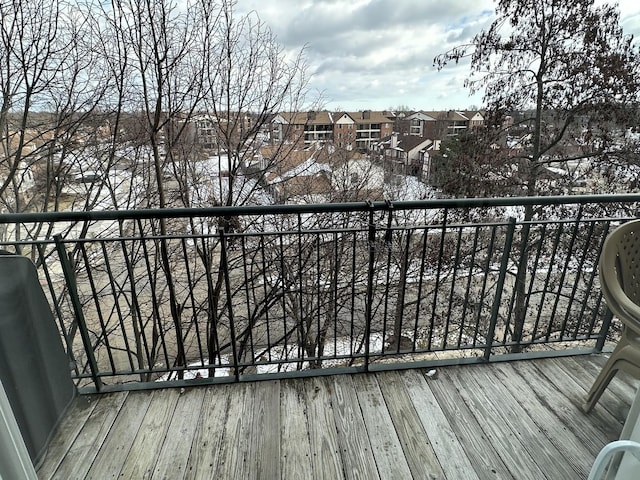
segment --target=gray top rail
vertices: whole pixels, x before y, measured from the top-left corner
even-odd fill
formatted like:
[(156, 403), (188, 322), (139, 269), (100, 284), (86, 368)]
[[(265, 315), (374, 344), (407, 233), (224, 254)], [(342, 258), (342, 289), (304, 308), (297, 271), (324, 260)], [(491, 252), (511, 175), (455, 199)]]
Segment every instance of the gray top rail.
[(640, 202), (640, 193), (629, 194), (578, 195), (521, 197), (434, 199), (415, 201), (388, 201), (333, 203), (298, 205), (276, 205), (260, 206), (256, 205), (234, 206), (218, 206), (206, 208), (176, 208), (154, 209), (86, 211), (34, 212), (0, 214), (0, 223), (24, 223), (33, 222), (80, 221), (163, 218), (183, 218), (207, 216), (281, 214), (291, 214), (321, 212), (338, 212), (399, 210), (449, 208), (474, 208), (537, 205), (579, 204), (621, 202)]

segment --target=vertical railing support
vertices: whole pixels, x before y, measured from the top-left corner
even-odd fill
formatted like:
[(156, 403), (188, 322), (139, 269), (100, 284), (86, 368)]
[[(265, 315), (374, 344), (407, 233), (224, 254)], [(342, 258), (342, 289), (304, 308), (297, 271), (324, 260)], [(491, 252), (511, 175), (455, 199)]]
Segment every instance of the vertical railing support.
[(515, 218), (509, 218), (509, 223), (507, 229), (498, 280), (496, 287), (496, 291), (492, 307), (488, 333), (487, 332), (486, 344), (483, 359), (488, 362), (490, 358), (500, 306), (509, 260), (510, 253), (514, 235), (516, 222)]
[(237, 383), (240, 379), (239, 374), (239, 360), (237, 351), (236, 336), (234, 321), (232, 298), (232, 294), (229, 275), (227, 249), (225, 232), (223, 228), (219, 229), (221, 252), (221, 267), (223, 271), (229, 316), (229, 328), (234, 370), (234, 376)]
[[(304, 310), (303, 298), (304, 284), (302, 260), (302, 219), (301, 214), (297, 214), (297, 221), (298, 259), (298, 268), (299, 286), (300, 293), (298, 296), (298, 306), (300, 314), (300, 321), (298, 326), (300, 333), (300, 340), (298, 347), (298, 358), (303, 360), (306, 352), (305, 350), (308, 343), (308, 340), (305, 335), (304, 315), (302, 313)], [(302, 368), (303, 361), (298, 362), (299, 368)], [(320, 328), (317, 335), (319, 340), (320, 332)], [(316, 344), (320, 344), (317, 340)], [(318, 349), (318, 355), (320, 357)]]
[(80, 332), (84, 348), (86, 352), (92, 379), (97, 392), (100, 392), (102, 388), (102, 382), (98, 374), (98, 368), (86, 323), (81, 302), (79, 296), (72, 266), (60, 234), (54, 236), (55, 244), (69, 293), (77, 325)]
[(369, 253), (368, 264), (367, 287), (365, 311), (365, 330), (364, 334), (365, 346), (365, 357), (364, 370), (368, 373), (370, 358), (370, 345), (372, 314), (373, 292), (373, 285), (376, 249), (376, 226), (374, 222), (374, 213), (373, 204), (369, 201), (368, 226), (368, 243)]

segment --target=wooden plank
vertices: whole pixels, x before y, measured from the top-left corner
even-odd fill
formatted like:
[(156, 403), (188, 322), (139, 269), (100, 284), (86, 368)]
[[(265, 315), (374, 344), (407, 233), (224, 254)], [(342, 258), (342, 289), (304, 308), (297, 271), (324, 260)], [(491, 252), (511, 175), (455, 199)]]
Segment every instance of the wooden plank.
[(419, 417), (423, 427), (440, 462), (446, 478), (464, 480), (478, 480), (478, 477), (468, 457), (454, 431), (423, 376), (417, 371), (409, 370), (403, 373), (402, 377), (409, 396)]
[(518, 419), (508, 413), (510, 399), (501, 399), (497, 393), (489, 394), (474, 381), (475, 377), (481, 376), (484, 382), (495, 382), (495, 379), (487, 379), (486, 369), (492, 367), (466, 366), (460, 368), (440, 369), (439, 380), (451, 382), (459, 392), (464, 401), (477, 419), (487, 438), (487, 443), (495, 448), (514, 478), (523, 479), (558, 478), (564, 477), (547, 477), (538, 465), (536, 460), (527, 450), (524, 445), (524, 441), (535, 441), (534, 436), (540, 433), (536, 431), (532, 432), (525, 432), (527, 439), (513, 423), (517, 423)]
[(378, 382), (405, 456), (413, 478), (434, 480), (444, 478), (444, 473), (415, 409), (409, 397), (401, 377), (404, 373), (396, 372), (376, 373)]
[(531, 362), (523, 361), (522, 362), (502, 363), (494, 365), (500, 370), (506, 373), (509, 379), (508, 386), (514, 393), (518, 393), (518, 399), (530, 396), (536, 400), (542, 406), (555, 414), (562, 426), (576, 436), (578, 440), (594, 458), (601, 449), (607, 442), (607, 437), (591, 420), (589, 416), (583, 413), (581, 409), (567, 398), (559, 389), (544, 376), (539, 376), (540, 372), (531, 366)]
[(282, 479), (309, 479), (314, 477), (311, 459), (311, 451), (309, 433), (307, 422), (307, 409), (304, 384), (301, 380), (285, 380), (280, 383), (281, 401), (281, 411), (280, 416), (282, 424), (281, 429), (281, 439), (282, 461), (281, 465)]
[(254, 383), (253, 421), (251, 427), (252, 435), (249, 456), (251, 460), (251, 470), (248, 478), (262, 480), (268, 480), (280, 478), (280, 465), (281, 459), (280, 440), (281, 436), (280, 409), (280, 381), (265, 381)]
[(206, 387), (201, 417), (198, 423), (187, 467), (186, 478), (194, 480), (216, 478), (216, 472), (220, 451), (220, 447), (229, 410), (230, 402), (237, 400), (231, 397), (230, 392), (233, 388), (232, 384)]
[(249, 465), (251, 461), (249, 454), (252, 433), (251, 429), (253, 405), (253, 386), (249, 383), (234, 384), (230, 392), (231, 400), (226, 421), (218, 459), (217, 478), (226, 479), (243, 479), (249, 476)]
[(432, 379), (427, 382), (444, 415), (461, 444), (476, 472), (480, 478), (508, 479), (513, 478), (502, 459), (493, 446), (487, 439), (484, 431), (454, 385), (450, 382), (439, 379)]
[(63, 418), (56, 430), (56, 432), (49, 445), (37, 472), (38, 478), (42, 480), (51, 478), (62, 461), (67, 451), (71, 446), (98, 403), (98, 396), (82, 395), (75, 399), (73, 404)]
[(327, 379), (332, 382), (333, 390), (331, 397), (333, 407), (339, 446), (342, 453), (343, 470), (347, 479), (362, 479), (371, 480), (380, 478), (377, 470), (374, 456), (357, 398), (352, 376), (343, 375)]
[(353, 375), (353, 380), (367, 433), (372, 449), (378, 471), (381, 478), (411, 478), (412, 474), (407, 462), (400, 442), (380, 388), (374, 375), (365, 374)]
[(342, 453), (340, 449), (333, 408), (331, 401), (333, 389), (332, 383), (327, 377), (315, 377), (302, 380), (304, 386), (307, 409), (307, 414), (313, 478), (318, 479), (329, 479), (344, 480), (344, 475), (342, 464)]
[(57, 469), (53, 477), (57, 479), (85, 478), (102, 444), (114, 422), (127, 397), (127, 392), (119, 392), (117, 393), (100, 395), (95, 407)]
[[(570, 402), (578, 408), (582, 406), (588, 387), (578, 383), (573, 377), (567, 374), (567, 369), (551, 359), (546, 359), (528, 363), (522, 362), (523, 368), (533, 368), (543, 375), (560, 391), (568, 398)], [(620, 435), (626, 416), (626, 411), (621, 411), (620, 401), (609, 392), (605, 390), (601, 398), (601, 402), (610, 408), (604, 408), (598, 404), (588, 415), (593, 423), (606, 435), (607, 443), (618, 439)], [(611, 411), (615, 411), (616, 415), (612, 415)]]
[(192, 446), (196, 428), (200, 418), (204, 395), (206, 389), (198, 387), (193, 387), (182, 390), (176, 404), (166, 437), (159, 454), (151, 478), (155, 480), (165, 479), (170, 480), (178, 480), (184, 478), (187, 469), (187, 465)]
[(151, 477), (156, 463), (158, 454), (165, 439), (173, 414), (180, 393), (178, 389), (163, 389), (153, 391), (151, 401), (144, 418), (120, 473), (121, 478), (147, 479)]
[(509, 415), (520, 415), (522, 411), (527, 412), (522, 416), (516, 417), (520, 421), (524, 420), (522, 428), (529, 428), (530, 423), (528, 419), (543, 433), (543, 438), (551, 443), (554, 449), (548, 452), (552, 458), (556, 458), (555, 465), (569, 465), (574, 473), (573, 478), (587, 478), (591, 466), (595, 458), (595, 454), (588, 450), (580, 439), (565, 424), (557, 412), (559, 405), (550, 405), (546, 399), (538, 395), (537, 390), (545, 380), (530, 378), (528, 382), (508, 365), (504, 364), (497, 364), (492, 366), (492, 374), (500, 381), (490, 385), (501, 397), (508, 392), (514, 400), (514, 405)]
[(137, 434), (150, 403), (152, 396), (151, 392), (130, 392), (126, 400), (102, 445), (86, 477), (90, 479), (102, 479), (117, 478)]

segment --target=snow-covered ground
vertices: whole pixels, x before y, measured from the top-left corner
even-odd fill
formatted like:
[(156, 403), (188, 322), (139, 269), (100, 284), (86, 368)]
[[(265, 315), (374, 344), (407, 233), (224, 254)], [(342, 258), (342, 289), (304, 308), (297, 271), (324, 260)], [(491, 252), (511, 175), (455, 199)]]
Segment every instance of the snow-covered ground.
[[(275, 346), (260, 356), (268, 360), (256, 363), (256, 374), (267, 374), (281, 372), (287, 372), (309, 368), (309, 362), (304, 359), (301, 366), (297, 356), (299, 348), (295, 345), (290, 345), (286, 348), (282, 346)], [(337, 339), (337, 341), (327, 340), (324, 350), (327, 357), (349, 357), (363, 354), (364, 347), (360, 347), (360, 353), (356, 353), (359, 346), (346, 339)], [(189, 364), (189, 370), (184, 371), (184, 379), (204, 378), (209, 376), (208, 362), (197, 361)], [(215, 377), (226, 377), (233, 374), (231, 368), (224, 366), (230, 364), (228, 355), (223, 355), (215, 371)], [(371, 334), (370, 349), (370, 354), (374, 355), (382, 352), (383, 344), (382, 334)], [(326, 368), (343, 366), (347, 360), (343, 358), (324, 360), (322, 365)], [(176, 378), (176, 372), (163, 374), (157, 381), (168, 381)]]

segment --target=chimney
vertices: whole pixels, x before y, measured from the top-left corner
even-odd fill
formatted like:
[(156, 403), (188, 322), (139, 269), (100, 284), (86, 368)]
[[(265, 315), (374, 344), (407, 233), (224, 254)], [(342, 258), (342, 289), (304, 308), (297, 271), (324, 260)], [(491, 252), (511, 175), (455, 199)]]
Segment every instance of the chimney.
[(398, 141), (398, 134), (397, 132), (393, 132), (391, 136), (390, 143), (390, 147), (391, 149), (395, 149), (397, 147)]
[(365, 120), (369, 120), (371, 117), (371, 111), (369, 110), (364, 110), (362, 113), (362, 118)]
[(314, 121), (316, 118), (316, 112), (314, 111), (309, 111), (308, 114), (308, 121)]

